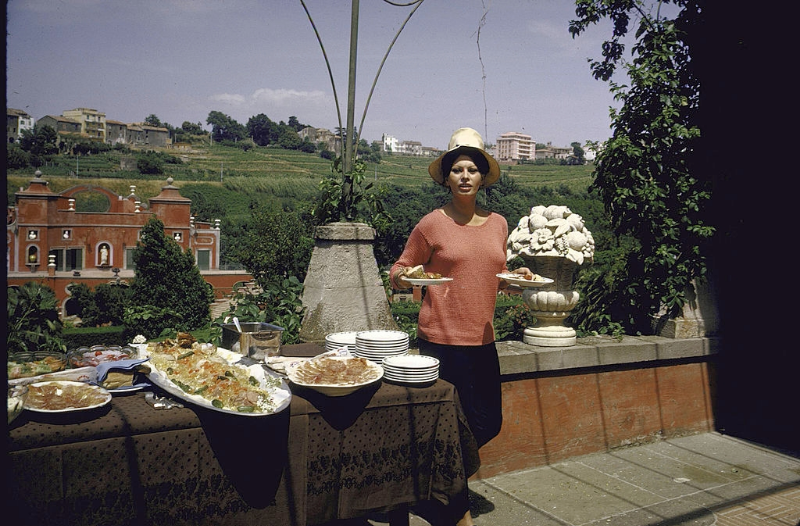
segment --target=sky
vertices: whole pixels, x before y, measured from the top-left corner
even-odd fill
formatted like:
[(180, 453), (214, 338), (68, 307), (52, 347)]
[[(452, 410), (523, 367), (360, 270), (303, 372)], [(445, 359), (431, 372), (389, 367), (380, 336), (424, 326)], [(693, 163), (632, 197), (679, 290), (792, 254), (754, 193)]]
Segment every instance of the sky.
[[(7, 0), (7, 107), (24, 110), (36, 119), (85, 106), (105, 113), (108, 120), (142, 122), (151, 114), (176, 127), (187, 121), (204, 125), (210, 111), (220, 111), (245, 126), (250, 117), (263, 113), (277, 123), (295, 116), (301, 123), (332, 130), (347, 124), (348, 77), (350, 46), (351, 0), (304, 0), (330, 60), (333, 85), (317, 37), (300, 0), (138, 0), (131, 2), (100, 0)], [(611, 136), (609, 108), (616, 105), (607, 84), (592, 77), (587, 59), (601, 59), (601, 43), (611, 35), (608, 25), (595, 27), (573, 40), (567, 25), (574, 16), (574, 2), (567, 0), (424, 0), (397, 38), (382, 68), (367, 108), (366, 102), (384, 56), (413, 6), (396, 6), (381, 0), (360, 0), (354, 115), (356, 127), (367, 109), (361, 137), (372, 143), (384, 134), (444, 150), (454, 129), (466, 126), (477, 129), (492, 145), (500, 134), (513, 131), (530, 135), (534, 141), (559, 146), (604, 140)], [(333, 87), (340, 103), (338, 115)], [(410, 0), (392, 0), (396, 5)]]

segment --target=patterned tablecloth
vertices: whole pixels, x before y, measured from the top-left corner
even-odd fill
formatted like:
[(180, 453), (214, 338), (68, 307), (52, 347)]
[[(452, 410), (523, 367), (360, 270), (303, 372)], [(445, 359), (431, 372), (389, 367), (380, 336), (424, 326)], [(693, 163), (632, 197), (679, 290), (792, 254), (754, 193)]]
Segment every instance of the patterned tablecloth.
[(345, 397), (329, 398), (310, 390), (296, 389), (289, 409), (268, 417), (236, 416), (188, 405), (183, 409), (156, 410), (146, 403), (143, 392), (115, 396), (111, 404), (99, 410), (65, 414), (56, 419), (25, 411), (10, 427), (8, 445), (8, 504), (14, 525), (245, 525), (316, 525), (336, 519), (359, 517), (371, 512), (385, 512), (426, 500), (446, 501), (466, 491), (466, 478), (478, 469), (478, 452), (451, 384), (440, 380), (428, 387), (407, 387), (381, 382)]

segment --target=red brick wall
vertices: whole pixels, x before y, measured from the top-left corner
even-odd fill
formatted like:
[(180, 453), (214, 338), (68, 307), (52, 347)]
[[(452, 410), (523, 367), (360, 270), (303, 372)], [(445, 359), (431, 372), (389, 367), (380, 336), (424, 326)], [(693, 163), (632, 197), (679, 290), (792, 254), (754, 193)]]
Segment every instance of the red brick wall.
[(480, 450), (482, 466), (474, 478), (484, 478), (503, 473), (544, 465), (573, 457), (666, 437), (714, 430), (709, 363), (692, 363), (657, 367), (559, 375), (503, 382), (504, 421), (500, 435)]

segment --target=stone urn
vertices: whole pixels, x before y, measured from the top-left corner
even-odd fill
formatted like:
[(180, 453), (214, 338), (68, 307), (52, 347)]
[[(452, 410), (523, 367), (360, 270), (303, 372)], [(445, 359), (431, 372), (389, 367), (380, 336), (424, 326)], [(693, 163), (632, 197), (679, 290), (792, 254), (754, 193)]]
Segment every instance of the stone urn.
[(523, 341), (529, 344), (543, 346), (570, 346), (576, 344), (576, 331), (563, 322), (579, 301), (579, 293), (572, 289), (574, 275), (578, 267), (577, 263), (561, 256), (551, 256), (542, 255), (538, 256), (523, 257), (527, 266), (535, 273), (554, 281), (539, 288), (527, 288), (522, 292), (523, 299), (536, 318), (536, 324), (524, 330)]
[(578, 267), (594, 257), (594, 241), (590, 231), (585, 228), (583, 219), (565, 206), (533, 206), (529, 215), (521, 218), (517, 226), (510, 234), (507, 243), (507, 257), (509, 261), (520, 256), (531, 271), (553, 281), (540, 287), (524, 289), (523, 298), (537, 320), (533, 326), (525, 329), (523, 341), (528, 344), (551, 347), (570, 346), (576, 344), (576, 331), (563, 322), (577, 304), (580, 296), (573, 288), (574, 277)]

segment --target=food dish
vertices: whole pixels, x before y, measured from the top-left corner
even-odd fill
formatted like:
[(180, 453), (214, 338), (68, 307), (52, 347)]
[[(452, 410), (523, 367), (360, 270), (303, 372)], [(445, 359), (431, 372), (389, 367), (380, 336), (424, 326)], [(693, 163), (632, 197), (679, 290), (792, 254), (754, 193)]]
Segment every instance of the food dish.
[(140, 346), (140, 353), (149, 357), (151, 370), (148, 376), (151, 382), (177, 398), (211, 410), (234, 415), (257, 417), (275, 414), (287, 408), (291, 401), (291, 392), (283, 379), (268, 371), (258, 363), (248, 364), (242, 356), (229, 350), (215, 347), (208, 344), (188, 343), (189, 347), (181, 347), (168, 339), (160, 343)]
[(535, 274), (533, 280), (528, 280), (517, 274), (507, 273), (497, 274), (497, 277), (502, 279), (512, 285), (515, 285), (524, 288), (541, 287), (548, 284), (553, 283), (552, 279), (540, 276)]
[(291, 382), (299, 386), (310, 388), (328, 396), (344, 396), (375, 382), (380, 381), (384, 372), (381, 366), (363, 358), (350, 356), (321, 355), (319, 357), (301, 362), (295, 362), (288, 364), (286, 371)]
[(65, 370), (67, 362), (66, 356), (61, 354), (35, 353), (28, 352), (28, 353), (9, 354), (7, 364), (7, 376), (8, 380), (18, 380), (24, 378), (32, 378)]
[(71, 381), (47, 381), (34, 383), (28, 386), (28, 392), (24, 405), (26, 410), (43, 413), (59, 413), (90, 410), (104, 406), (111, 401), (112, 396), (108, 391), (96, 385)]
[(133, 359), (137, 358), (137, 352), (135, 348), (127, 346), (126, 347), (114, 346), (94, 346), (90, 348), (83, 347), (70, 352), (68, 356), (69, 361), (72, 367), (96, 366), (102, 363)]
[(448, 277), (434, 278), (411, 278), (405, 277), (406, 280), (414, 285), (419, 286), (423, 286), (438, 285), (446, 283), (453, 281), (453, 278)]

